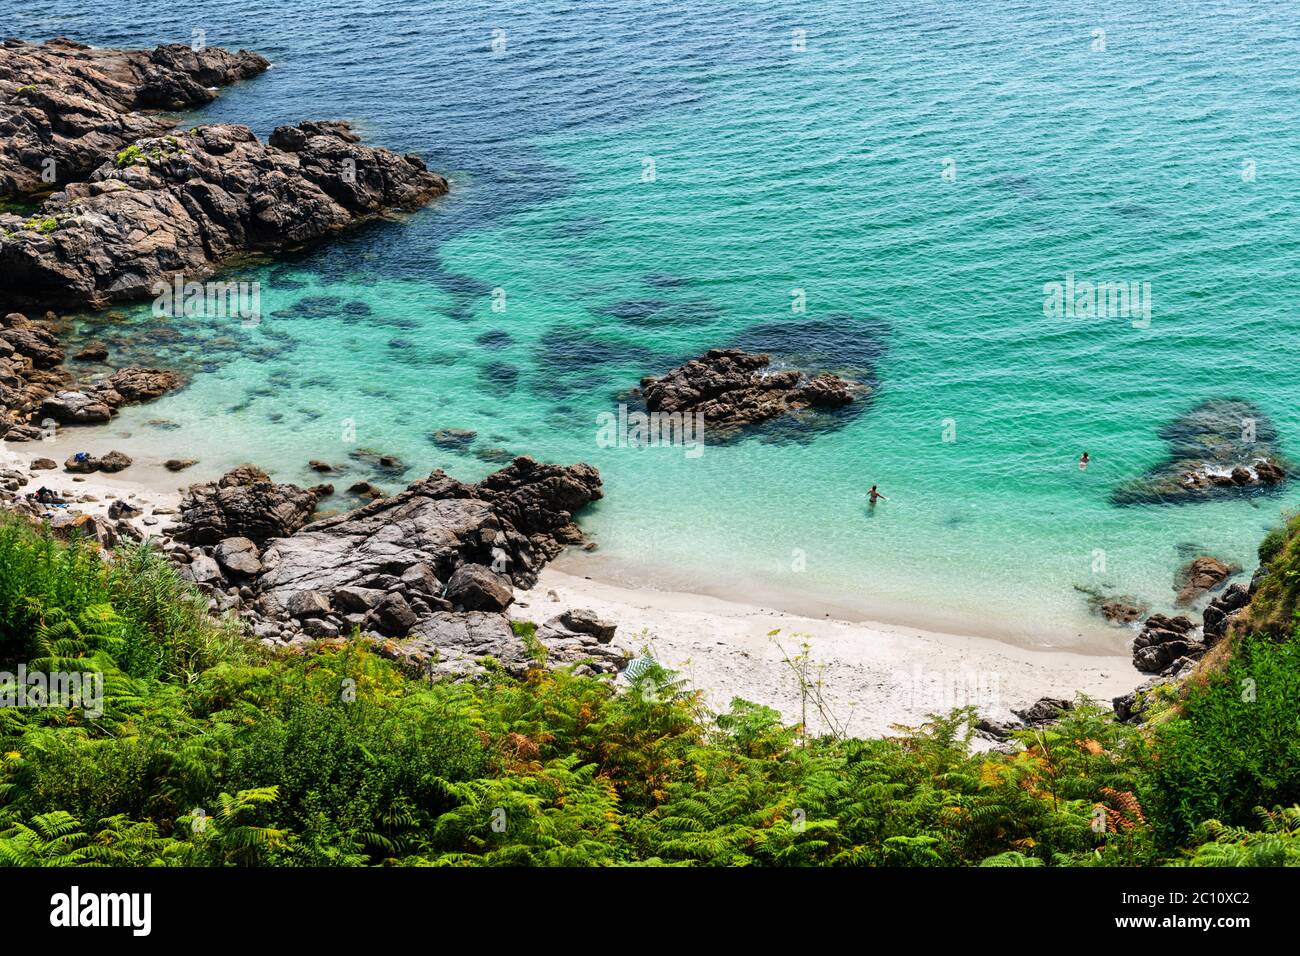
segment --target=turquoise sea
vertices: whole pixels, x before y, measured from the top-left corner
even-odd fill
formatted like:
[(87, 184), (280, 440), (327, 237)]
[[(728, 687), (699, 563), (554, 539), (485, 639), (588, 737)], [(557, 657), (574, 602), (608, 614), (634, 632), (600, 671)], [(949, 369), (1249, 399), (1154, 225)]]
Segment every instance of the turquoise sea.
[[(136, 452), (200, 458), (206, 471), (252, 459), (282, 479), (314, 482), (307, 460), (345, 461), (358, 446), (399, 455), (410, 470), (384, 479), (393, 488), (436, 467), (476, 480), (506, 451), (599, 466), (607, 496), (583, 522), (601, 548), (565, 559), (580, 573), (728, 595), (801, 609), (1004, 635), (1040, 644), (1122, 644), (1125, 635), (1090, 616), (1080, 586), (1170, 604), (1176, 566), (1204, 551), (1251, 566), (1255, 543), (1300, 492), (1208, 504), (1114, 507), (1109, 492), (1164, 457), (1159, 428), (1207, 397), (1250, 399), (1277, 425), (1282, 450), (1300, 458), (1300, 327), (1294, 282), (1300, 250), (1296, 120), (1300, 39), (1294, 2), (1055, 2), (1048, 0), (714, 2), (216, 1), (193, 4), (79, 2), (50, 6), (0, 2), (5, 31), (32, 40), (63, 34), (104, 46), (192, 41), (259, 50), (276, 64), (268, 74), (232, 89), (191, 121), (245, 121), (259, 133), (306, 118), (350, 118), (369, 140), (420, 155), (454, 182), (449, 199), (397, 222), (375, 223), (329, 246), (233, 276), (261, 282), (262, 323), (153, 319), (148, 304), (80, 318), (79, 335), (108, 339), (118, 354), (192, 370), (188, 389), (125, 414), (110, 428)], [(708, 348), (731, 343), (875, 371), (876, 398), (862, 414), (791, 440), (747, 440), (688, 457), (681, 448), (599, 448), (596, 416), (616, 408), (619, 392)], [(1152, 319), (1045, 317), (1043, 286), (1072, 274), (1091, 281), (1150, 282)], [(439, 449), (428, 438), (439, 427), (478, 431), (470, 451)], [(868, 514), (863, 493), (875, 482), (890, 500)]]

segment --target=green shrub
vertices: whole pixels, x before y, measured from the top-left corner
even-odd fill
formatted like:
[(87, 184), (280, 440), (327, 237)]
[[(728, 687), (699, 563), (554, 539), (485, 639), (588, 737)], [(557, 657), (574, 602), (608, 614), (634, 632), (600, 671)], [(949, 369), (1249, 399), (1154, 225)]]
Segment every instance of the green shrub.
[(1161, 838), (1169, 848), (1186, 839), (1199, 823), (1213, 818), (1231, 826), (1243, 826), (1255, 819), (1255, 807), (1300, 803), (1300, 652), (1300, 641), (1275, 642), (1261, 635), (1240, 639), (1225, 670), (1209, 676), (1204, 685), (1191, 687), (1183, 704), (1181, 717), (1158, 726), (1152, 746), (1154, 752), (1147, 792), (1160, 824)]
[(145, 153), (142, 147), (136, 144), (131, 144), (116, 154), (115, 159), (115, 166), (120, 169), (135, 164), (140, 160), (145, 158)]
[[(431, 683), (413, 680), (359, 639), (301, 654), (274, 654), (239, 636), (236, 624), (210, 620), (204, 599), (157, 554), (132, 545), (103, 564), (92, 547), (10, 519), (0, 523), (0, 646), (7, 660), (100, 671), (105, 690), (101, 715), (76, 710), (0, 708), (0, 865), (537, 865), (840, 866), (1282, 865), (1299, 863), (1300, 808), (1284, 809), (1300, 800), (1300, 641), (1240, 640), (1227, 667), (1191, 690), (1165, 723), (1144, 730), (1115, 722), (1112, 712), (1081, 698), (1056, 724), (1016, 732), (1007, 752), (972, 753), (972, 711), (957, 710), (880, 739), (812, 738), (785, 724), (776, 710), (736, 698), (725, 714), (712, 714), (676, 673), (656, 665), (617, 681), (535, 668), (521, 681), (492, 668), (479, 682)], [(1269, 573), (1286, 574), (1289, 539)], [(520, 639), (536, 641), (535, 626), (515, 622)]]

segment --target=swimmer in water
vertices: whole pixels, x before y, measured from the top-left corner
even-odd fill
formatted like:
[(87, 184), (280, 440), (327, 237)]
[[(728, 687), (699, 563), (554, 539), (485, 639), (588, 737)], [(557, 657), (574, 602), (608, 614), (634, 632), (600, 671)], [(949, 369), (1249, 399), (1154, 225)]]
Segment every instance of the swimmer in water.
[(1089, 454), (1086, 450), (1082, 455), (1079, 461), (1079, 470), (1086, 470), (1089, 464), (1090, 460)]
[(869, 504), (874, 507), (879, 499), (888, 501), (889, 499), (879, 493), (876, 485), (872, 485), (868, 494), (869, 500)]

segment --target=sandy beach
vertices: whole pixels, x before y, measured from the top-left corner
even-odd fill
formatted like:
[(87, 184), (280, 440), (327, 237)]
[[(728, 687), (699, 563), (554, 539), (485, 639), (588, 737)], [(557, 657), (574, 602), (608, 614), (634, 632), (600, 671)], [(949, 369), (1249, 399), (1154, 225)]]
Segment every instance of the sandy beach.
[[(1105, 702), (1142, 682), (1127, 653), (1037, 649), (983, 635), (946, 633), (901, 625), (811, 616), (717, 596), (623, 585), (548, 567), (533, 590), (518, 592), (513, 617), (543, 623), (568, 608), (588, 608), (619, 625), (615, 641), (637, 655), (646, 653), (675, 670), (716, 710), (726, 710), (735, 696), (772, 707), (796, 722), (803, 708), (799, 679), (789, 662), (808, 645), (809, 678), (820, 681), (825, 715), (810, 700), (807, 719), (813, 732), (835, 729), (858, 737), (888, 733), (892, 725), (920, 723), (928, 714), (970, 704), (994, 721), (1012, 719), (1011, 707), (1022, 708), (1043, 696), (1072, 697), (1079, 691)], [(31, 461), (44, 457), (59, 461), (83, 446), (97, 454), (109, 450), (89, 432), (78, 430), (53, 442), (0, 446), (0, 465), (31, 473), (21, 494), (47, 487), (69, 503), (68, 511), (103, 516), (116, 498), (141, 509), (130, 521), (146, 536), (165, 535), (181, 499), (180, 488), (188, 475), (167, 472), (160, 461), (137, 460), (126, 472), (73, 475), (58, 469), (30, 471)], [(596, 563), (584, 555), (583, 568)]]
[[(791, 720), (799, 720), (802, 705), (798, 677), (784, 658), (798, 655), (807, 643), (813, 677), (819, 675), (828, 712), (839, 729), (857, 737), (888, 733), (892, 725), (920, 723), (927, 714), (969, 704), (994, 721), (1012, 719), (1010, 708), (1027, 706), (1042, 696), (1073, 698), (1080, 691), (1104, 703), (1142, 683), (1127, 653), (1099, 654), (1029, 649), (981, 636), (951, 634), (899, 626), (805, 617), (765, 607), (696, 594), (628, 588), (547, 568), (533, 590), (520, 593), (511, 613), (517, 618), (542, 623), (570, 607), (586, 607), (619, 624), (615, 642), (638, 654), (645, 650), (661, 663), (679, 671), (691, 686), (703, 691), (709, 707), (724, 711), (735, 696), (772, 707)], [(813, 732), (832, 729), (810, 702), (808, 720)]]
[[(105, 517), (113, 501), (121, 499), (140, 510), (127, 519), (145, 536), (158, 537), (166, 533), (179, 506), (182, 479), (164, 469), (161, 463), (136, 462), (124, 472), (111, 474), (99, 472), (77, 476), (63, 470), (62, 461), (73, 452), (68, 449), (83, 450), (81, 443), (97, 454), (109, 450), (99, 448), (93, 443), (62, 437), (54, 442), (0, 443), (0, 467), (26, 472), (31, 476), (18, 494), (35, 494), (42, 486), (52, 491), (69, 506), (65, 509), (51, 506), (46, 514), (51, 517), (62, 511)], [(42, 457), (60, 462), (58, 468), (32, 470), (31, 463)], [(79, 439), (90, 432), (74, 430)]]

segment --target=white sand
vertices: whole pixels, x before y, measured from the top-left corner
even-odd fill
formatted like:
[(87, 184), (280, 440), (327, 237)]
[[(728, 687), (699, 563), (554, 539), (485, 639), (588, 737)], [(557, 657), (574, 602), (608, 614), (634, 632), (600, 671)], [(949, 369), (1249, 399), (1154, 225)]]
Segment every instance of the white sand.
[[(898, 626), (803, 617), (772, 609), (695, 594), (628, 588), (547, 568), (534, 589), (516, 595), (523, 604), (512, 610), (515, 617), (542, 623), (570, 607), (588, 608), (619, 625), (614, 641), (638, 654), (645, 648), (661, 663), (681, 672), (715, 710), (725, 710), (734, 696), (777, 709), (789, 720), (799, 721), (802, 705), (799, 679), (782, 657), (799, 655), (801, 643), (810, 644), (811, 676), (822, 680), (822, 694), (834, 723), (853, 736), (875, 736), (890, 732), (891, 725), (921, 723), (927, 714), (966, 705), (977, 706), (981, 714), (996, 720), (1012, 719), (1009, 707), (1024, 707), (1043, 696), (1073, 698), (1078, 690), (1104, 703), (1135, 688), (1145, 677), (1134, 669), (1117, 633), (1117, 652), (1101, 654), (1028, 649), (986, 637), (955, 635)], [(813, 733), (831, 729), (810, 700), (808, 707), (808, 726)]]

